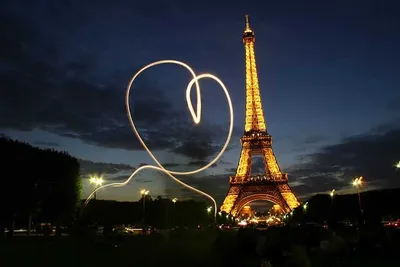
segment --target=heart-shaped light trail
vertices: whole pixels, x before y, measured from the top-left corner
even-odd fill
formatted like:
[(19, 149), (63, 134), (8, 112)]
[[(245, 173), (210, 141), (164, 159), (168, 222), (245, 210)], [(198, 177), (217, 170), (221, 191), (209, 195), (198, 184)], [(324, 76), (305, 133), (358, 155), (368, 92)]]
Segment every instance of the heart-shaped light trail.
[[(153, 169), (161, 171), (168, 175), (171, 178), (178, 183), (193, 191), (205, 196), (214, 202), (214, 218), (216, 217), (217, 211), (217, 205), (215, 200), (212, 196), (183, 182), (173, 175), (190, 175), (198, 173), (208, 168), (218, 161), (218, 160), (225, 151), (230, 141), (233, 129), (234, 118), (233, 113), (233, 105), (228, 90), (221, 80), (212, 74), (203, 74), (196, 76), (195, 72), (186, 64), (182, 62), (174, 60), (160, 60), (147, 65), (138, 71), (131, 79), (127, 87), (125, 101), (128, 118), (134, 133), (144, 148), (155, 162), (159, 166), (146, 165), (138, 168), (128, 177), (126, 181), (119, 183), (110, 183), (97, 188), (90, 194), (84, 204), (85, 207), (89, 201), (98, 190), (110, 187), (119, 187), (127, 185), (134, 176), (140, 171), (147, 169)], [(194, 123), (198, 124), (201, 120), (201, 112), (202, 108), (201, 101), (201, 93), (198, 81), (204, 78), (210, 78), (216, 81), (222, 88), (225, 94), (228, 103), (230, 115), (230, 120), (229, 129), (226, 140), (221, 150), (215, 158), (206, 165), (198, 169), (192, 171), (182, 172), (174, 171), (164, 168), (147, 146), (141, 137), (132, 118), (129, 100), (132, 85), (136, 78), (144, 71), (152, 67), (161, 64), (174, 64), (182, 66), (188, 70), (193, 77), (186, 89), (186, 99), (189, 110), (193, 119)], [(192, 87), (195, 83), (196, 88), (197, 106), (195, 111), (190, 96)]]

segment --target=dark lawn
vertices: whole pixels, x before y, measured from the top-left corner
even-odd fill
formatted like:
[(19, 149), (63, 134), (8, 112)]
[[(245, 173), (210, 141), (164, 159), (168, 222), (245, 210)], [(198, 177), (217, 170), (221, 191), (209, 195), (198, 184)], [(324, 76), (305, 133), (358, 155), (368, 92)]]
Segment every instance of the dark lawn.
[[(177, 237), (166, 238), (162, 236), (130, 236), (107, 238), (100, 236), (82, 239), (78, 239), (71, 237), (9, 237), (0, 241), (0, 267), (36, 266), (47, 267), (70, 267), (74, 266), (81, 267), (100, 267), (105, 266), (109, 267), (130, 266), (140, 267), (145, 266), (153, 267), (164, 266), (168, 267), (199, 266), (233, 266), (224, 259), (224, 253), (235, 252), (234, 248), (230, 249), (229, 246), (234, 246), (234, 233), (226, 236), (233, 241), (226, 240), (223, 250), (215, 249), (216, 232), (199, 231), (194, 233), (186, 233)], [(234, 266), (242, 266), (243, 260), (249, 261), (245, 253), (236, 259)], [(245, 265), (251, 267), (260, 265), (255, 260), (255, 264)]]
[[(176, 236), (165, 237), (160, 235), (150, 236), (132, 236), (110, 237), (97, 236), (77, 239), (73, 237), (8, 237), (0, 240), (0, 267), (29, 267), (33, 266), (48, 267), (101, 267), (105, 266), (110, 267), (128, 266), (137, 267), (181, 267), (185, 266), (220, 267), (260, 267), (259, 257), (254, 252), (254, 243), (249, 239), (237, 236), (237, 232), (220, 232), (203, 230), (201, 231), (188, 231)], [(385, 267), (398, 266), (398, 256), (399, 246), (390, 246), (385, 248), (371, 247), (349, 252), (345, 255), (335, 256), (310, 254), (311, 266), (336, 267), (380, 266)], [(277, 262), (273, 267), (286, 266), (292, 266), (282, 262), (280, 266)]]

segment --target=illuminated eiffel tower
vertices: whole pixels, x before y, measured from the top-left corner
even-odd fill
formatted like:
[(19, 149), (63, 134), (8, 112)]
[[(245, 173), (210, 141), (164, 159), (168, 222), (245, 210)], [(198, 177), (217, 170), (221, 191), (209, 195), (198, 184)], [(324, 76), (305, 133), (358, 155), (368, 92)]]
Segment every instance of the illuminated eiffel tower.
[[(300, 204), (288, 185), (288, 175), (281, 172), (271, 146), (272, 142), (272, 137), (268, 134), (262, 108), (254, 50), (255, 38), (254, 31), (250, 28), (248, 16), (246, 14), (246, 26), (243, 35), (243, 41), (245, 48), (246, 78), (246, 103), (245, 126), (244, 135), (241, 139), (242, 148), (239, 162), (235, 175), (230, 177), (230, 187), (220, 210), (236, 216), (244, 206), (251, 202), (258, 200), (263, 200), (270, 201), (280, 206), (285, 213), (289, 212)], [(252, 175), (251, 171), (252, 157), (260, 154), (263, 158), (265, 172), (260, 174)]]

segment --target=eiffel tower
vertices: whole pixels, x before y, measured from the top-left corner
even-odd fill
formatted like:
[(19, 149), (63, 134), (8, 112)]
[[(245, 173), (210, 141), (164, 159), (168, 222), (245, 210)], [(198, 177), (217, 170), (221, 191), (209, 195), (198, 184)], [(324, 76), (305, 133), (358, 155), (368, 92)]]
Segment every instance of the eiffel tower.
[[(264, 200), (272, 202), (280, 206), (285, 213), (289, 212), (300, 204), (288, 184), (288, 174), (282, 173), (278, 164), (271, 146), (272, 142), (272, 137), (268, 134), (262, 108), (254, 50), (255, 38), (254, 32), (251, 28), (249, 22), (248, 15), (246, 15), (246, 24), (243, 36), (243, 41), (245, 48), (246, 80), (246, 107), (244, 135), (241, 139), (242, 148), (239, 162), (235, 175), (230, 177), (230, 187), (220, 210), (235, 216), (236, 216), (245, 205), (256, 200)], [(263, 159), (265, 172), (261, 174), (253, 175), (251, 173), (252, 156), (260, 155)]]

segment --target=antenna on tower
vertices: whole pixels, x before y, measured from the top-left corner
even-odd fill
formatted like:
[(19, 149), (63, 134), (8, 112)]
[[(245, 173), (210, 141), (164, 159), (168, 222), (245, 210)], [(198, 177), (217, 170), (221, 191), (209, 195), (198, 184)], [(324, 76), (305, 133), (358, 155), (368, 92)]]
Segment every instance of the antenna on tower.
[(252, 31), (250, 27), (249, 21), (249, 17), (247, 13), (245, 16), (246, 24), (245, 32), (246, 31), (247, 32), (251, 32)]

